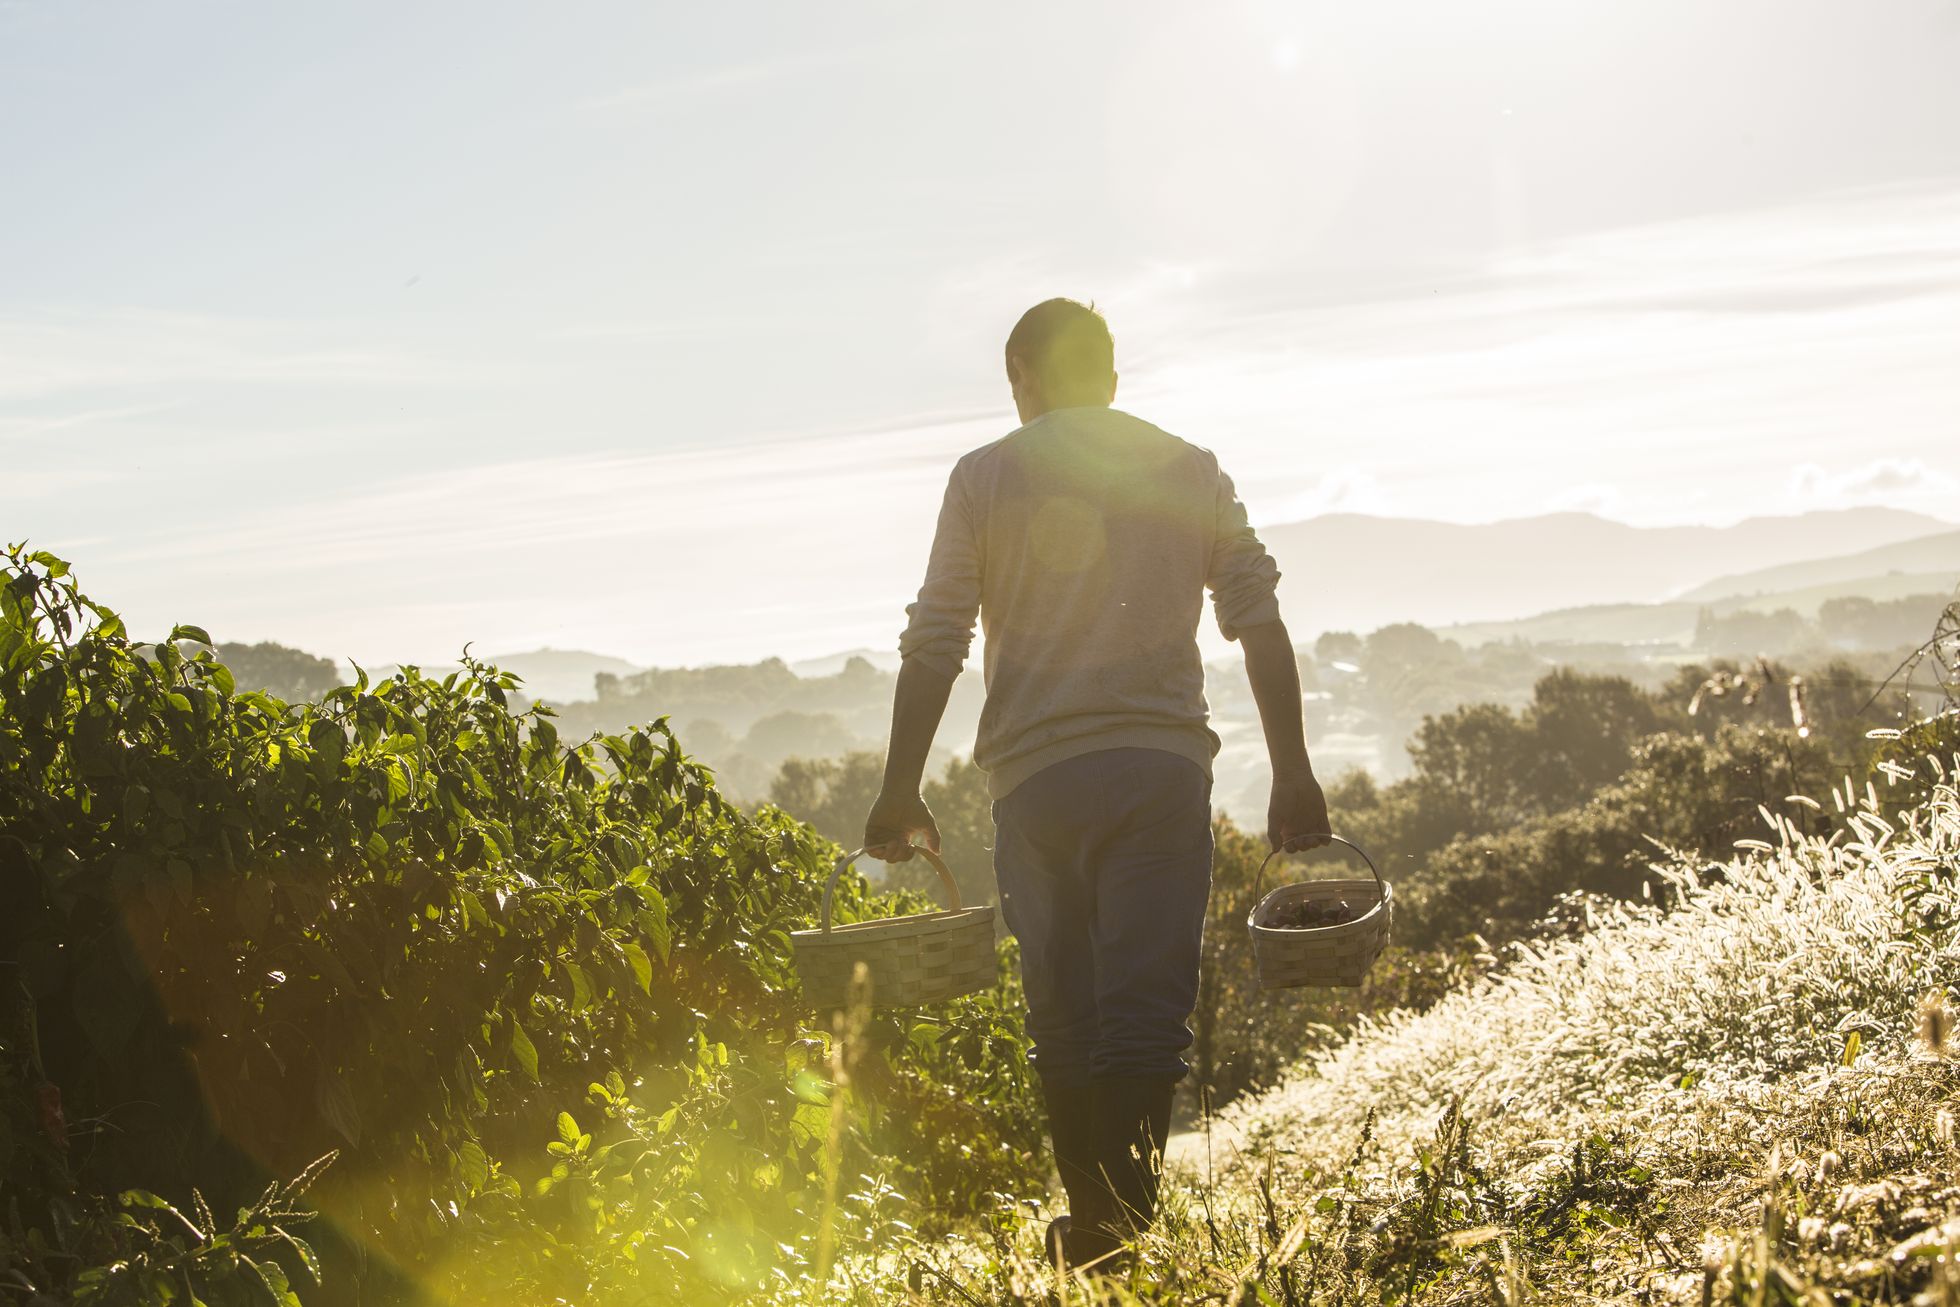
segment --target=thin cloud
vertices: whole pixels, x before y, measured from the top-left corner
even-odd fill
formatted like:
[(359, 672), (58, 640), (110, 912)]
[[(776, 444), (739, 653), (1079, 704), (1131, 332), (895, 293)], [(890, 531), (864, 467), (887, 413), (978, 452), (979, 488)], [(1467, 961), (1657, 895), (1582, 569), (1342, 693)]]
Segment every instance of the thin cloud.
[(844, 49), (820, 50), (763, 58), (695, 71), (582, 99), (574, 107), (580, 111), (594, 113), (630, 111), (738, 91), (747, 91), (766, 84), (868, 61), (892, 53), (890, 46), (865, 46)]
[(133, 418), (146, 417), (180, 407), (182, 401), (166, 401), (87, 410), (42, 417), (0, 417), (0, 441), (31, 438), (98, 425), (123, 422)]
[(1791, 471), (1789, 499), (1795, 504), (1807, 508), (1835, 508), (1908, 499), (1949, 502), (1956, 487), (1953, 478), (1917, 459), (1881, 458), (1834, 473), (1816, 464), (1804, 464)]
[(0, 400), (18, 401), (70, 393), (92, 393), (119, 388), (207, 383), (340, 385), (416, 383), (473, 384), (510, 380), (518, 370), (447, 357), (424, 346), (401, 340), (386, 348), (371, 341), (372, 329), (134, 310), (25, 314), (0, 319), (0, 354), (8, 363), (0, 372)]

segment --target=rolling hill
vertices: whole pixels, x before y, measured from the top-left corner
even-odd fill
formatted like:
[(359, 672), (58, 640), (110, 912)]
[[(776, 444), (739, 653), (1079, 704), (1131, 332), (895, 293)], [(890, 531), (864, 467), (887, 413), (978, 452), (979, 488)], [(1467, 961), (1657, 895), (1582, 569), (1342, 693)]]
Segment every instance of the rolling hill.
[(1577, 512), (1474, 525), (1338, 513), (1260, 531), (1282, 570), (1282, 603), (1297, 638), (1328, 630), (1370, 631), (1397, 621), (1413, 621), (1432, 626), (1513, 619), (1521, 615), (1612, 604), (1649, 604), (1677, 597), (1716, 576), (1741, 574), (1884, 549), (1930, 536), (1959, 535), (1949, 522), (1901, 510), (1865, 508), (1748, 519), (1729, 527), (1636, 527)]
[(1715, 578), (1677, 597), (1684, 602), (1700, 603), (1737, 597), (1813, 590), (1896, 576), (1934, 581), (1916, 592), (1949, 589), (1960, 576), (1960, 530), (1952, 530), (1842, 555), (1790, 563)]

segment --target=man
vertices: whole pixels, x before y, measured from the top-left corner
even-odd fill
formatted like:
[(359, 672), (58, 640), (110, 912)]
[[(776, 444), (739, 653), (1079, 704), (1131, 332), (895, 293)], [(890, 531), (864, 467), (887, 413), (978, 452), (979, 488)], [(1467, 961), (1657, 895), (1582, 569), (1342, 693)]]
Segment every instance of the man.
[(1305, 746), (1297, 662), (1274, 595), (1278, 574), (1214, 455), (1112, 407), (1117, 385), (1109, 327), (1093, 307), (1058, 298), (1030, 308), (1008, 336), (1005, 364), (1022, 427), (961, 459), (951, 475), (919, 600), (909, 607), (883, 788), (866, 822), (865, 848), (887, 862), (909, 859), (915, 837), (937, 852), (940, 834), (920, 792), (927, 753), (971, 643), (976, 613), (984, 623), (986, 696), (973, 759), (988, 775), (997, 830), (995, 864), (1004, 918), (1020, 942), (1033, 1061), (1043, 1088), (1057, 1163), (1072, 1211), (1049, 1227), (1050, 1255), (1077, 1267), (1109, 1258), (1153, 1220), (1174, 1088), (1186, 1072), (1211, 863), (1210, 766), (1220, 742), (1209, 726), (1197, 632), (1208, 588), (1223, 635), (1241, 643), (1274, 770), (1267, 834), (1275, 847), (1304, 848), (1324, 841), (1330, 822)]

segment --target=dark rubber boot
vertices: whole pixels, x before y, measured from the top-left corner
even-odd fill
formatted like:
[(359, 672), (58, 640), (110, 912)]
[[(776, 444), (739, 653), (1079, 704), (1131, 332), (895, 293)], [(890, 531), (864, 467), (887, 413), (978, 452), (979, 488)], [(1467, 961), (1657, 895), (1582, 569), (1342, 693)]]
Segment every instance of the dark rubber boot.
[(1131, 1238), (1146, 1231), (1155, 1218), (1159, 1196), (1163, 1153), (1168, 1137), (1175, 1082), (1161, 1079), (1109, 1078), (1095, 1081), (1095, 1114), (1102, 1132), (1100, 1151), (1104, 1157), (1115, 1202), (1115, 1232)]
[(1116, 1233), (1120, 1228), (1115, 1196), (1106, 1177), (1107, 1166), (1099, 1151), (1103, 1135), (1095, 1115), (1096, 1099), (1091, 1084), (1065, 1085), (1042, 1079), (1057, 1167), (1071, 1210), (1050, 1223), (1046, 1238), (1050, 1262), (1060, 1261), (1066, 1268), (1080, 1267), (1107, 1257), (1121, 1245)]

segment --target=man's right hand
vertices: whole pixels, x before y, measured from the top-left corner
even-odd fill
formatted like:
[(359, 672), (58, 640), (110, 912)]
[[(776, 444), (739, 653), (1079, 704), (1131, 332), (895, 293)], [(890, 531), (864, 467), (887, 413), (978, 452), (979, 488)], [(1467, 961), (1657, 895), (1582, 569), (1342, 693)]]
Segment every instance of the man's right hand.
[(913, 855), (913, 836), (923, 835), (923, 845), (936, 854), (940, 851), (940, 835), (934, 818), (921, 795), (917, 792), (895, 795), (881, 792), (867, 819), (863, 843), (866, 853), (888, 863), (908, 861)]
[(1329, 842), (1331, 827), (1325, 796), (1319, 783), (1312, 774), (1299, 777), (1275, 777), (1269, 808), (1268, 838), (1274, 850), (1298, 851), (1321, 846)]

